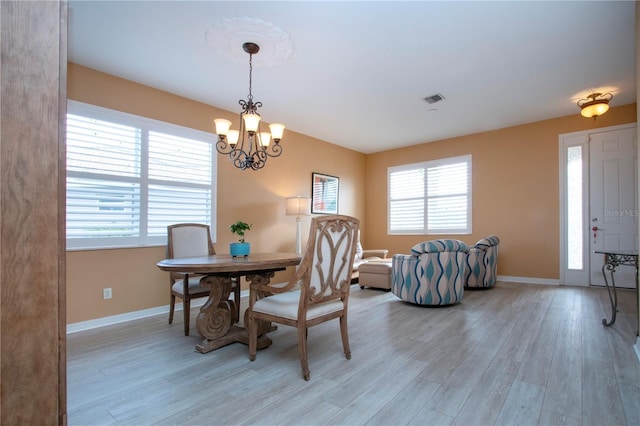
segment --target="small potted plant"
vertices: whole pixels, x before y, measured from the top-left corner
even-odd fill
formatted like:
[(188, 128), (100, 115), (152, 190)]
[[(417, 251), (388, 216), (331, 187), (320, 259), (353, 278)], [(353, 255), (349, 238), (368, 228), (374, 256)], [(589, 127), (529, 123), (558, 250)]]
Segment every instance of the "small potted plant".
[(239, 242), (235, 242), (230, 244), (230, 254), (234, 257), (241, 256), (245, 257), (249, 255), (250, 251), (250, 243), (245, 241), (245, 232), (251, 229), (252, 225), (242, 221), (238, 221), (230, 225), (230, 229), (233, 234), (237, 234), (239, 237)]

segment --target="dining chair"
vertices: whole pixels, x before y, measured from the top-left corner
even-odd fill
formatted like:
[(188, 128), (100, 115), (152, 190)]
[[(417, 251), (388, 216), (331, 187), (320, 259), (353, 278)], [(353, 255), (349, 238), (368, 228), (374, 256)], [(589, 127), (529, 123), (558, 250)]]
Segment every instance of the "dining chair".
[(359, 219), (343, 215), (328, 215), (313, 218), (306, 249), (299, 267), (288, 283), (279, 284), (250, 283), (250, 302), (247, 315), (247, 325), (249, 336), (249, 359), (254, 362), (256, 356), (258, 331), (268, 330), (270, 321), (297, 328), (297, 339), (303, 378), (309, 381), (310, 375), (308, 366), (307, 347), (308, 328), (339, 317), (340, 329), (344, 353), (347, 359), (351, 359), (351, 355), (348, 337), (347, 316), (352, 267), (355, 256)]
[[(168, 237), (167, 252), (167, 258), (182, 258), (215, 255), (215, 250), (211, 238), (209, 225), (194, 223), (181, 223), (167, 226)], [(176, 297), (181, 298), (183, 302), (184, 328), (185, 337), (189, 335), (190, 309), (191, 299), (209, 296), (210, 290), (208, 286), (200, 284), (200, 279), (204, 276), (185, 273), (172, 273), (170, 275), (170, 301), (169, 324), (172, 324), (174, 314)], [(239, 319), (240, 301), (240, 283), (238, 277), (232, 277), (232, 283), (236, 312), (235, 322)]]

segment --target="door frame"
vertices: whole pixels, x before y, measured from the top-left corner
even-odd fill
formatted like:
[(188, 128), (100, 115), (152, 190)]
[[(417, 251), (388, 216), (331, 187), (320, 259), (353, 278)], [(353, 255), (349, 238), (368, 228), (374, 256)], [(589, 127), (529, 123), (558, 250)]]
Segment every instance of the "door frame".
[[(590, 203), (589, 194), (590, 183), (589, 178), (589, 152), (590, 134), (621, 130), (637, 127), (637, 123), (630, 123), (621, 125), (598, 128), (583, 131), (561, 134), (559, 136), (559, 176), (560, 216), (559, 220), (560, 230), (559, 238), (560, 246), (560, 285), (590, 286), (590, 260), (589, 251), (590, 247), (589, 232), (589, 207)], [(577, 146), (582, 146), (582, 191), (583, 203), (582, 220), (583, 236), (582, 270), (568, 269), (568, 260), (567, 251), (568, 243), (567, 239), (568, 223), (567, 215), (568, 211), (567, 189), (567, 148)], [(636, 181), (637, 188), (640, 186)]]

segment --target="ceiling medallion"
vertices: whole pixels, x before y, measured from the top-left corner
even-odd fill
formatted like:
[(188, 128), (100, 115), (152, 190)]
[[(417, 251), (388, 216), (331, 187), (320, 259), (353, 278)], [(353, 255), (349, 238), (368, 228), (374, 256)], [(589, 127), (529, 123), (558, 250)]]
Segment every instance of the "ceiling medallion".
[(280, 28), (262, 20), (246, 17), (236, 17), (232, 18), (223, 18), (214, 22), (205, 34), (205, 39), (218, 52), (235, 61), (244, 63), (247, 55), (238, 47), (249, 41), (260, 46), (260, 55), (254, 58), (254, 65), (262, 67), (269, 67), (278, 65), (288, 60), (292, 55), (293, 47), (290, 35)]

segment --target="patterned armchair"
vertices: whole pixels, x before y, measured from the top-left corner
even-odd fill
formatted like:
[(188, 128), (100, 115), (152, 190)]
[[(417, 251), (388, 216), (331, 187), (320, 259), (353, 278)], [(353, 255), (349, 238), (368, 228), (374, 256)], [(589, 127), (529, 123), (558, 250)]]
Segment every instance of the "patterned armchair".
[(478, 241), (474, 246), (470, 247), (469, 254), (467, 258), (467, 264), (465, 282), (465, 286), (471, 288), (490, 288), (495, 285), (497, 277), (497, 270), (498, 248), (500, 240), (495, 234)]
[(413, 304), (434, 306), (439, 305), (451, 305), (460, 302), (463, 297), (468, 247), (463, 241), (449, 239), (422, 242), (411, 249), (411, 255), (397, 254), (392, 257), (392, 292), (402, 300)]

